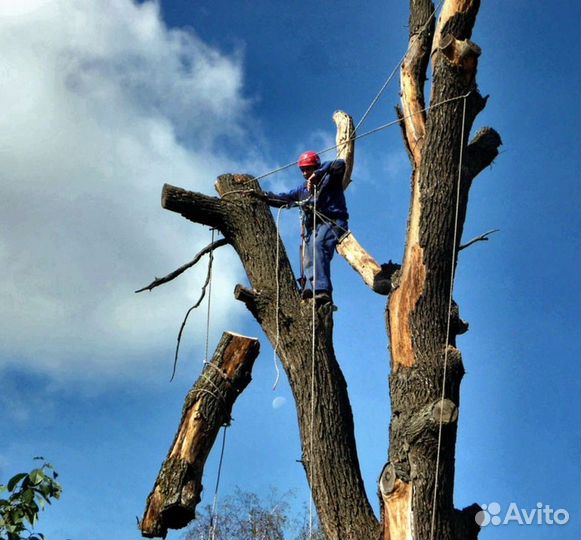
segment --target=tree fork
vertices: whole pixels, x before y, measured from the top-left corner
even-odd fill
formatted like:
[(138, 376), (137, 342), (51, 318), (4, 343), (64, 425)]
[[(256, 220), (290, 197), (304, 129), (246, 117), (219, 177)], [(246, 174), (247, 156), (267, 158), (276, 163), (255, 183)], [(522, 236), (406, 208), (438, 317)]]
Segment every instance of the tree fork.
[(222, 199), (213, 198), (165, 185), (162, 198), (163, 206), (193, 221), (217, 227), (237, 252), (250, 282), (250, 287), (237, 286), (235, 296), (246, 304), (277, 351), (288, 378), (296, 402), (304, 465), (320, 520), (328, 539), (378, 539), (380, 534), (379, 526), (365, 492), (357, 454), (352, 413), (345, 381), (335, 356), (332, 340), (332, 309), (323, 307), (316, 312), (316, 345), (313, 359), (312, 352), (312, 303), (301, 300), (294, 275), (282, 244), (276, 258), (277, 228), (269, 207), (263, 202), (247, 195), (250, 190), (260, 191), (260, 186), (252, 177), (241, 175), (221, 175), (215, 186)]
[(195, 516), (195, 508), (201, 498), (204, 465), (221, 426), (229, 423), (234, 401), (251, 381), (251, 370), (260, 348), (259, 340), (228, 332), (224, 332), (213, 356), (186, 397), (179, 428), (169, 453), (161, 468), (153, 489), (147, 500), (146, 508), (140, 527), (143, 537), (166, 537), (168, 529), (178, 529), (186, 526)]

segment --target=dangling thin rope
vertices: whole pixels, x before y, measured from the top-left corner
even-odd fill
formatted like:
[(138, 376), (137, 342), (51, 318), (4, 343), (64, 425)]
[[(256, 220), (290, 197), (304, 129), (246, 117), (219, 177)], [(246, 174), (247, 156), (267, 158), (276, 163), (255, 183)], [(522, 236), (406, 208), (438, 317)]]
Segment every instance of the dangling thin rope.
[[(223, 426), (223, 431), (222, 444), (215, 488), (211, 515), (210, 520), (210, 529), (208, 535), (208, 540), (215, 540), (215, 534), (217, 522), (217, 509), (218, 493), (222, 466), (225, 447), (226, 433), (227, 426)], [(208, 296), (207, 309), (206, 326), (205, 349), (205, 354), (204, 365), (211, 365), (209, 362), (209, 346), (210, 332), (211, 310), (212, 288), (212, 271), (213, 251), (210, 254), (210, 262), (208, 272)], [(215, 229), (211, 228), (211, 243), (214, 243)]]
[(273, 361), (276, 373), (276, 378), (272, 390), (276, 390), (280, 376), (280, 371), (278, 365), (277, 358), (280, 336), (279, 306), (280, 304), (280, 278), (279, 274), (280, 268), (280, 218), (284, 206), (279, 208), (277, 213), (276, 228), (277, 235), (276, 252), (276, 309), (275, 314), (276, 334), (275, 345), (273, 353)]
[(313, 447), (314, 418), (315, 398), (315, 365), (316, 343), (316, 273), (316, 231), (317, 213), (316, 209), (317, 205), (317, 186), (313, 183), (313, 228), (311, 233), (312, 251), (312, 270), (313, 274), (312, 285), (312, 344), (311, 375), (311, 404), (310, 435), (309, 467), (311, 483), (309, 509), (309, 539), (312, 540), (313, 526), (313, 496), (314, 470)]
[[(209, 277), (208, 286), (208, 295), (207, 310), (206, 329), (205, 352), (205, 358), (204, 363), (208, 363), (209, 345), (210, 324), (211, 310), (212, 284), (212, 267), (210, 264), (208, 273)], [(214, 244), (215, 229), (211, 228), (211, 243)], [(213, 259), (213, 251), (210, 255), (211, 259)]]
[[(178, 334), (173, 366), (170, 382), (173, 381), (176, 372), (182, 335), (189, 317), (192, 311), (200, 306), (202, 301), (205, 297), (207, 288), (211, 286), (211, 282), (213, 258), (213, 250), (209, 250), (209, 257), (208, 268), (206, 278), (202, 288), (200, 296), (195, 304), (189, 308), (183, 320)], [(209, 320), (210, 314), (210, 304), (208, 300), (207, 322), (206, 329), (206, 346), (205, 359), (204, 363), (207, 363), (208, 351)], [(214, 237), (214, 232), (212, 229), (212, 240)]]
[(226, 431), (228, 426), (224, 425), (223, 428), (223, 433), (221, 449), (217, 477), (214, 494), (213, 504), (212, 509), (212, 513), (210, 519), (210, 528), (208, 536), (208, 540), (215, 540), (215, 534), (217, 522), (217, 513), (216, 509), (217, 507), (218, 493), (220, 480), (223, 461), (225, 447), (226, 435)]
[(466, 112), (466, 97), (465, 95), (463, 105), (462, 124), (459, 156), (455, 212), (452, 253), (450, 280), (450, 290), (449, 294), (448, 307), (444, 361), (442, 383), (441, 403), (438, 434), (437, 453), (435, 471), (435, 479), (432, 510), (430, 540), (434, 539), (435, 526), (436, 506), (438, 486), (439, 470), (442, 435), (443, 408), (443, 404), (445, 397), (445, 386), (447, 369), (448, 347), (450, 328), (450, 321), (452, 302), (452, 297), (455, 274), (455, 268), (457, 237), (460, 192), (464, 143), (465, 120)]

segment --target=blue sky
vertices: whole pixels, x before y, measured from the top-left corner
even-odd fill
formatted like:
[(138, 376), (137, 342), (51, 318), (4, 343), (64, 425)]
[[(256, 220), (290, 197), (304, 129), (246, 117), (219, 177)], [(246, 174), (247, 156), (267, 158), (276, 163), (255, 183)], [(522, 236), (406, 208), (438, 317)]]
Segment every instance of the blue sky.
[[(224, 172), (263, 173), (294, 160), (302, 150), (328, 148), (334, 141), (333, 111), (341, 108), (358, 120), (406, 49), (407, 3), (369, 1), (364, 9), (349, 2), (193, 2), (189, 0), (134, 3), (129, 0), (11, 0), (0, 5), (0, 100), (6, 105), (0, 119), (0, 160), (2, 172), (0, 252), (4, 276), (0, 285), (0, 420), (4, 435), (0, 444), (0, 481), (32, 465), (32, 456), (43, 455), (57, 467), (64, 488), (63, 499), (43, 513), (39, 529), (52, 539), (138, 539), (136, 523), (177, 427), (183, 398), (200, 371), (204, 353), (205, 309), (192, 316), (175, 379), (169, 383), (176, 336), (184, 313), (196, 298), (205, 273), (205, 264), (150, 294), (134, 295), (133, 291), (190, 259), (210, 238), (210, 232), (160, 208), (159, 195), (163, 182), (213, 194), (214, 177)], [(568, 526), (488, 526), (481, 539), (581, 538), (581, 357), (580, 68), (580, 3), (566, 0), (549, 10), (544, 3), (483, 1), (473, 38), (482, 48), (478, 79), (481, 94), (491, 96), (475, 127), (491, 125), (502, 135), (501, 156), (474, 182), (463, 240), (497, 227), (501, 232), (461, 253), (454, 295), (471, 330), (458, 340), (465, 364), (457, 454), (456, 505), (500, 503), (530, 510), (539, 502), (570, 512)], [(292, 399), (284, 379), (275, 392), (272, 349), (253, 320), (231, 296), (235, 284), (245, 280), (234, 253), (224, 247), (216, 255), (210, 341), (212, 351), (224, 329), (260, 337), (262, 348), (251, 384), (236, 404), (228, 437), (220, 491), (227, 495), (237, 485), (260, 494), (272, 486), (295, 490), (298, 501), (308, 502)], [(389, 419), (387, 339), (384, 322), (385, 299), (371, 293), (341, 258), (334, 261), (336, 351), (349, 385), (364, 479), (375, 508), (376, 479), (386, 458)], [(409, 196), (409, 166), (397, 126), (358, 142), (353, 185), (349, 188), (350, 226), (359, 240), (378, 260), (402, 260)], [(361, 128), (366, 130), (393, 120), (399, 92), (396, 78)], [(298, 216), (290, 211), (283, 215), (282, 233), (296, 264)], [(275, 190), (296, 185), (301, 177), (292, 169), (264, 180), (263, 186)], [(219, 448), (215, 448), (206, 465), (204, 504), (212, 501)]]

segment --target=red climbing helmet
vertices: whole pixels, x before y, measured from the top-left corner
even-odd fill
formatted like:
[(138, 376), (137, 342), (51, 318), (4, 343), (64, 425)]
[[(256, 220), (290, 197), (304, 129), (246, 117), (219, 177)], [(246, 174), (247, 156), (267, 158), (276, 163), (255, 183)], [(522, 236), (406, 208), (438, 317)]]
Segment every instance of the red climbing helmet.
[(299, 168), (304, 168), (313, 167), (318, 168), (321, 163), (319, 155), (313, 151), (306, 151), (299, 156), (298, 163)]

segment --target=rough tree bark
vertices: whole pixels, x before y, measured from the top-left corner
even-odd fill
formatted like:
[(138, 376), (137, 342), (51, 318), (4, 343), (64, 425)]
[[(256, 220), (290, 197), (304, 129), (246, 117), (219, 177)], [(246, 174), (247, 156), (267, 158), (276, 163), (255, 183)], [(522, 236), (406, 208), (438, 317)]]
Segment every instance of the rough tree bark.
[(165, 185), (162, 194), (162, 207), (181, 214), (189, 220), (219, 229), (238, 254), (249, 279), (250, 287), (238, 285), (235, 291), (236, 298), (245, 303), (277, 350), (295, 398), (302, 446), (302, 460), (321, 522), (328, 537), (345, 539), (379, 538), (380, 529), (365, 492), (357, 455), (352, 414), (346, 383), (335, 356), (332, 337), (333, 325), (331, 306), (316, 311), (314, 358), (312, 354), (312, 304), (301, 300), (295, 278), (283, 245), (276, 259), (277, 230), (271, 211), (265, 203), (247, 195), (249, 189), (261, 190), (258, 182), (245, 175), (222, 175), (215, 186), (222, 199)]
[[(455, 267), (467, 206), (469, 188), (474, 177), (496, 157), (501, 140), (491, 128), (482, 130), (464, 152), (459, 181), (460, 146), (465, 146), (476, 115), (484, 108), (486, 101), (478, 92), (475, 79), (479, 48), (469, 40), (479, 6), (479, 0), (449, 0), (445, 2), (435, 31), (432, 16), (434, 4), (427, 0), (411, 0), (410, 5), (410, 42), (407, 55), (401, 67), (402, 129), (412, 164), (412, 194), (405, 252), (399, 287), (392, 293), (388, 305), (388, 321), (391, 355), (390, 389), (392, 408), (390, 432), (389, 460), (380, 478), (384, 538), (406, 538), (452, 540), (476, 538), (479, 528), (473, 518), (479, 509), (476, 504), (458, 512), (453, 505), (454, 461), (461, 378), (464, 373), (461, 355), (456, 346), (456, 335), (466, 328), (459, 319), (457, 305), (451, 304), (452, 272)], [(432, 62), (432, 93), (429, 113), (421, 112), (424, 108), (424, 87), (430, 54)], [(437, 457), (441, 423), (440, 457)], [(450, 323), (447, 314), (452, 306)]]
[(225, 331), (212, 358), (186, 397), (179, 428), (167, 457), (162, 466), (152, 491), (148, 498), (144, 515), (140, 527), (143, 537), (165, 537), (169, 528), (178, 529), (186, 526), (195, 516), (195, 508), (201, 497), (204, 464), (211, 449), (221, 426), (229, 423), (233, 404), (238, 396), (250, 382), (252, 366), (259, 353), (260, 346), (258, 340)]
[[(456, 335), (466, 330), (455, 303), (451, 303), (452, 273), (456, 263), (471, 182), (497, 155), (501, 137), (489, 127), (480, 131), (470, 144), (466, 144), (475, 118), (487, 102), (478, 92), (475, 79), (479, 49), (470, 39), (480, 0), (445, 0), (438, 26), (433, 19), (434, 5), (430, 0), (410, 0), (410, 47), (401, 68), (401, 127), (413, 170), (407, 237), (402, 268), (386, 290), (372, 287), (379, 265), (367, 264), (366, 253), (361, 253), (358, 271), (374, 291), (385, 294), (390, 291), (387, 316), (391, 355), (390, 391), (392, 403), (388, 460), (380, 476), (381, 520), (375, 518), (363, 486), (356, 449), (353, 420), (346, 384), (334, 354), (332, 309), (323, 307), (316, 312), (314, 359), (312, 353), (311, 302), (302, 301), (283, 246), (276, 257), (277, 230), (269, 207), (246, 192), (261, 188), (251, 176), (222, 175), (215, 186), (221, 197), (211, 197), (165, 184), (162, 196), (162, 206), (200, 224), (216, 228), (237, 251), (251, 286), (237, 285), (234, 297), (244, 302), (278, 352), (296, 401), (304, 466), (322, 526), (330, 539), (365, 539), (470, 540), (479, 534), (474, 518), (478, 505), (459, 511), (453, 507), (454, 457), (459, 404), (459, 387), (464, 371), (460, 353), (456, 348)], [(425, 113), (424, 88), (430, 58), (432, 62), (430, 111)], [(343, 117), (337, 117), (338, 137), (352, 132)], [(461, 142), (463, 150), (458, 202), (456, 198)], [(436, 465), (440, 425), (441, 445), (438, 471)], [(444, 357), (448, 364), (444, 379)]]

